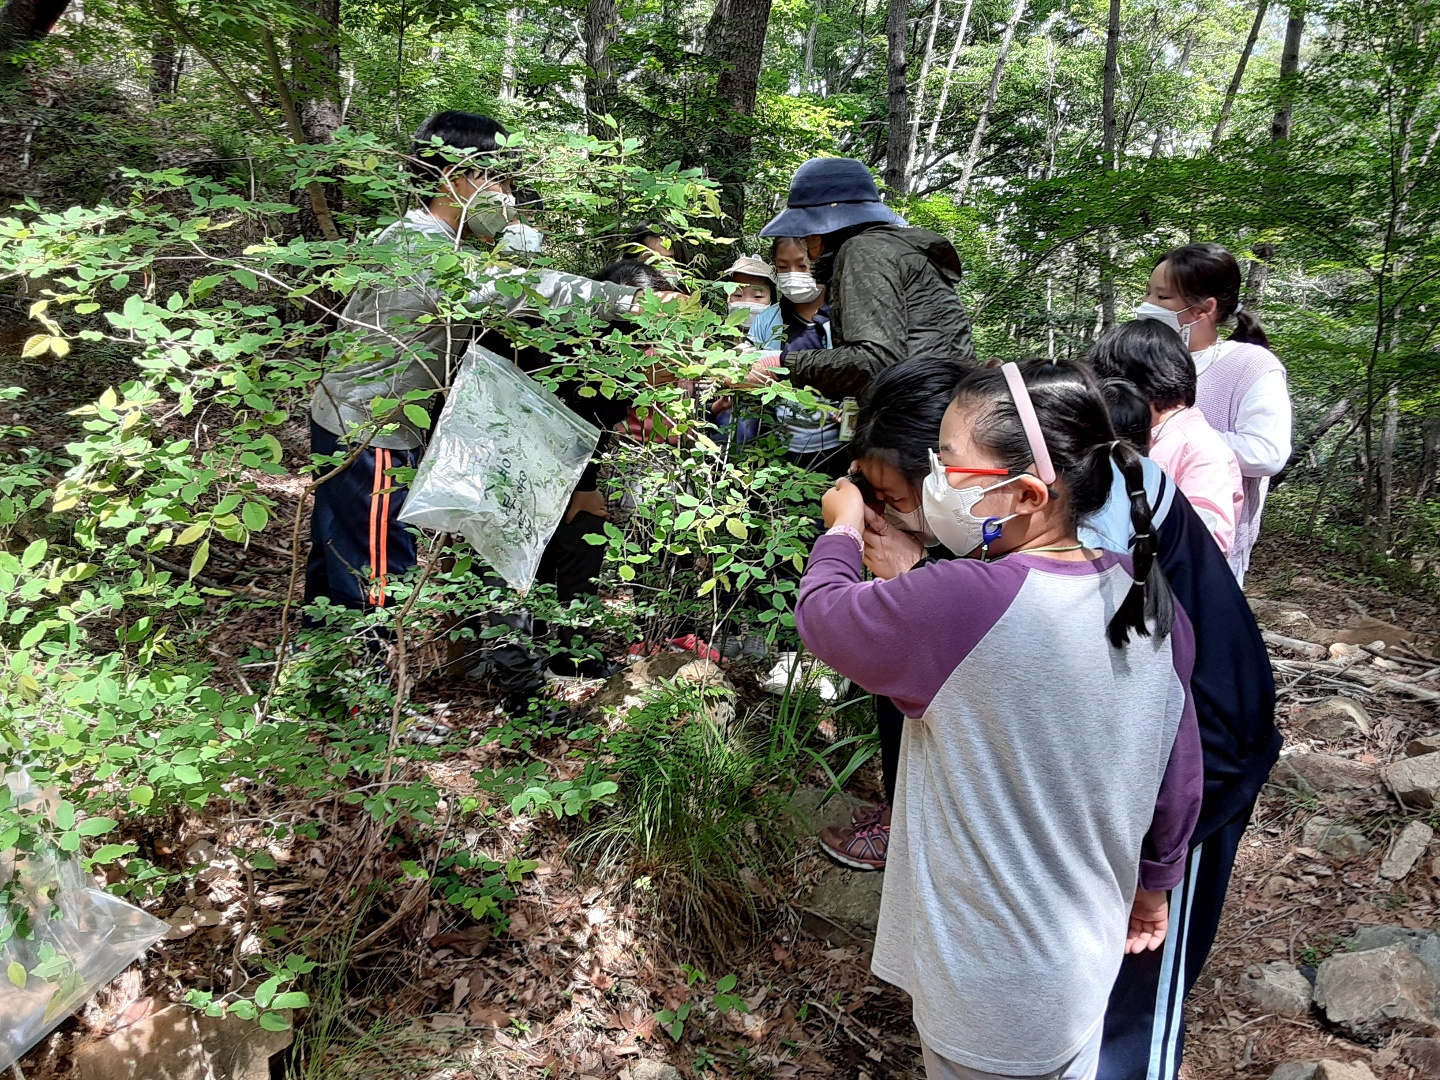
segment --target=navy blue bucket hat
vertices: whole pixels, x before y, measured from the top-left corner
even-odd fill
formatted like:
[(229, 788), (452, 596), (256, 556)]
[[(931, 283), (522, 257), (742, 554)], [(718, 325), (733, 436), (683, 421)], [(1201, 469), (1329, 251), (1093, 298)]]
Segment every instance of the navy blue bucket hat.
[(878, 190), (869, 169), (858, 159), (828, 157), (811, 159), (799, 167), (791, 183), (786, 208), (761, 230), (761, 237), (798, 237), (827, 234), (865, 223), (904, 224), (901, 218), (881, 202)]

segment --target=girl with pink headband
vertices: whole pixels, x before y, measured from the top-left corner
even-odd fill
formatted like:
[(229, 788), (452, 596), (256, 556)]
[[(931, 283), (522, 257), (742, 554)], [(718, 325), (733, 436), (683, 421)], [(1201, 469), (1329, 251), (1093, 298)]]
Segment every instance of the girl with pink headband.
[[(1180, 881), (1202, 794), (1202, 751), (1189, 683), (1194, 638), (1161, 573), (1139, 455), (1115, 437), (1094, 376), (1076, 364), (1032, 362), (970, 373), (960, 384), (945, 415), (922, 501), (927, 526), (959, 558), (916, 568), (884, 581), (863, 580), (864, 506), (859, 490), (842, 480), (822, 500), (828, 532), (816, 541), (795, 612), (802, 639), (818, 657), (872, 693), (889, 695), (906, 715), (881, 912), (873, 961), (874, 972), (910, 993), (930, 1079), (1031, 1076), (1084, 1080), (1095, 1076), (1107, 997), (1124, 953), (1156, 949), (1165, 939), (1168, 918), (1166, 892)], [(1102, 507), (1112, 487), (1112, 461), (1128, 482), (1135, 539), (1129, 556), (1086, 548), (1077, 537), (1078, 522)]]

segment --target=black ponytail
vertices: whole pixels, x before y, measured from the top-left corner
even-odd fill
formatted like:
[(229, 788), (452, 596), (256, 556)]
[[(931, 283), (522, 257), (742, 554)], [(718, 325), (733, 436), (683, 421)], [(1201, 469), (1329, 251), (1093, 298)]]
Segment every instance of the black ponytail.
[(1114, 647), (1123, 649), (1133, 630), (1141, 636), (1151, 636), (1152, 630), (1159, 639), (1168, 635), (1174, 623), (1174, 598), (1159, 564), (1159, 543), (1148, 498), (1145, 491), (1142, 460), (1138, 452), (1126, 441), (1111, 442), (1105, 457), (1106, 465), (1112, 462), (1120, 469), (1130, 500), (1130, 516), (1134, 537), (1131, 548), (1134, 582), (1107, 629), (1107, 636)]
[(1242, 308), (1235, 313), (1237, 328), (1229, 335), (1229, 340), (1237, 342), (1254, 344), (1267, 349), (1270, 349), (1270, 342), (1267, 334), (1257, 317), (1247, 309)]
[[(1133, 630), (1144, 636), (1166, 637), (1174, 624), (1174, 600), (1158, 563), (1158, 543), (1145, 490), (1142, 459), (1133, 446), (1117, 440), (1100, 386), (1090, 368), (1073, 361), (1031, 360), (1018, 364), (1061, 487), (1068, 500), (1073, 525), (1104, 507), (1115, 485), (1112, 464), (1120, 469), (1131, 503), (1133, 577), (1136, 582), (1106, 629), (1112, 646), (1123, 649)], [(955, 390), (954, 403), (970, 412), (970, 439), (1013, 473), (1030, 469), (1035, 459), (1002, 370), (988, 367), (968, 373)]]
[(1238, 324), (1228, 339), (1240, 343), (1249, 343), (1269, 348), (1269, 339), (1257, 317), (1243, 308), (1240, 300), (1241, 276), (1238, 263), (1232, 254), (1221, 245), (1212, 243), (1197, 243), (1174, 248), (1156, 262), (1168, 264), (1171, 282), (1181, 297), (1191, 304), (1197, 305), (1212, 297), (1217, 301), (1216, 316), (1217, 325), (1225, 323), (1233, 316)]

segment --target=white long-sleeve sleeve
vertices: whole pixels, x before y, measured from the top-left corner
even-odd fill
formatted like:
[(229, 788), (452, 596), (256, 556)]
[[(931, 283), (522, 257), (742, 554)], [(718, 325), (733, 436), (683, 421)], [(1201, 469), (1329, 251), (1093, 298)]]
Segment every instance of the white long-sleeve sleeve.
[(1240, 465), (1242, 475), (1249, 477), (1268, 477), (1280, 472), (1288, 461), (1292, 448), (1293, 411), (1284, 370), (1276, 370), (1260, 376), (1241, 400), (1233, 432), (1220, 432), (1221, 436), (1234, 452)]

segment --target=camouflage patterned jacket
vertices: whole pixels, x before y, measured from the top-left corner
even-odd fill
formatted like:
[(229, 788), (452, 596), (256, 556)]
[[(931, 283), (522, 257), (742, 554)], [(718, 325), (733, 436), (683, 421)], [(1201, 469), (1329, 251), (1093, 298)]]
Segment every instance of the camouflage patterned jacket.
[(968, 315), (956, 290), (961, 274), (961, 262), (951, 242), (926, 229), (885, 225), (868, 230), (844, 243), (837, 256), (829, 294), (835, 341), (833, 349), (787, 352), (783, 361), (796, 385), (809, 385), (832, 400), (859, 393), (875, 373), (915, 356), (945, 356), (971, 363), (976, 361)]

